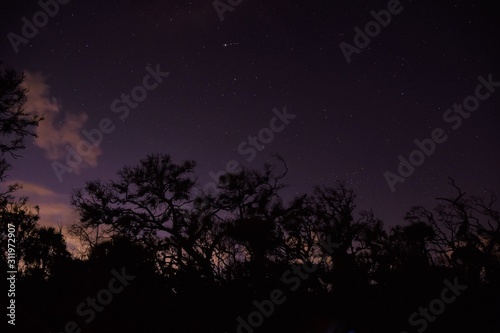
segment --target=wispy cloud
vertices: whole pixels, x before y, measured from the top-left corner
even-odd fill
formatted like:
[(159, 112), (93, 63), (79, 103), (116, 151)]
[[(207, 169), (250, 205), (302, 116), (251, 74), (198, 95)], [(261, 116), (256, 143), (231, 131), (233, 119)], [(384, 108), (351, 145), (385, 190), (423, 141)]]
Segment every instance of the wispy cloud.
[(60, 194), (55, 192), (48, 188), (41, 185), (24, 181), (19, 179), (16, 179), (5, 182), (2, 186), (8, 186), (14, 183), (21, 184), (23, 187), (14, 193), (17, 197), (24, 196), (29, 197), (28, 205), (33, 206), (38, 205), (40, 209), (39, 215), (40, 215), (39, 225), (53, 227), (57, 229), (61, 226), (63, 227), (63, 234), (67, 242), (68, 247), (70, 250), (79, 249), (81, 246), (77, 239), (68, 234), (66, 227), (78, 221), (78, 213), (73, 209), (69, 203), (69, 196), (66, 194)]
[(25, 196), (29, 197), (29, 203), (34, 206), (37, 205), (40, 207), (40, 224), (48, 226), (55, 226), (59, 224), (68, 225), (77, 221), (78, 217), (77, 213), (72, 208), (69, 203), (69, 196), (66, 194), (59, 194), (43, 186), (17, 179), (16, 180), (6, 181), (5, 186), (15, 183), (20, 183), (23, 187), (14, 193), (17, 196)]
[[(46, 157), (51, 161), (65, 159), (67, 152), (66, 148), (67, 144), (77, 151), (77, 145), (84, 140), (81, 133), (81, 129), (89, 117), (85, 114), (75, 114), (67, 112), (62, 112), (62, 107), (55, 98), (50, 96), (50, 87), (45, 81), (46, 78), (39, 72), (33, 73), (25, 71), (26, 80), (25, 78), (24, 86), (29, 90), (27, 94), (27, 101), (25, 105), (25, 110), (30, 113), (42, 114), (46, 118), (39, 125), (37, 129), (38, 138), (35, 143), (46, 152)], [(81, 167), (97, 165), (97, 157), (102, 153), (98, 146), (92, 146), (91, 151), (81, 158), (84, 160), (77, 166)], [(76, 172), (80, 171), (77, 168)]]
[(23, 188), (18, 191), (25, 195), (33, 195), (46, 197), (56, 197), (57, 195), (56, 193), (49, 189), (42, 186), (31, 183), (21, 182), (23, 181), (8, 181), (7, 184), (19, 183), (23, 183)]

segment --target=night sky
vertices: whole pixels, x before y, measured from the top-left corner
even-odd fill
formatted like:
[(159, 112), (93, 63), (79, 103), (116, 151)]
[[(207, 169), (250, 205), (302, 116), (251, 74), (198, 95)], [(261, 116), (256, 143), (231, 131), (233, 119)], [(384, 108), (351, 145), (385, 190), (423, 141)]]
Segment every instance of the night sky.
[[(499, 16), (491, 1), (395, 1), (243, 1), (234, 7), (221, 0), (218, 14), (211, 0), (193, 1), (126, 0), (122, 1), (73, 1), (49, 9), (53, 17), (36, 14), (43, 9), (36, 1), (3, 1), (0, 16), (0, 60), (26, 75), (26, 84), (30, 90), (26, 111), (44, 113), (46, 118), (38, 130), (39, 138), (28, 142), (22, 158), (13, 161), (8, 180), (21, 182), (26, 186), (20, 193), (30, 196), (32, 204), (40, 205), (43, 225), (70, 224), (77, 220), (69, 205), (69, 195), (73, 188), (81, 188), (87, 180), (112, 178), (123, 165), (134, 165), (149, 153), (168, 153), (178, 162), (188, 159), (196, 160), (200, 186), (212, 182), (209, 173), (223, 171), (230, 160), (251, 168), (260, 168), (278, 152), (285, 160), (289, 168), (285, 198), (310, 191), (315, 184), (333, 185), (339, 178), (358, 193), (358, 208), (371, 209), (388, 225), (404, 223), (403, 215), (413, 205), (421, 204), (431, 208), (438, 202), (433, 198), (453, 194), (446, 177), (452, 177), (468, 194), (482, 194), (485, 189), (500, 194), (500, 112), (499, 26)], [(435, 148), (405, 181), (396, 183), (392, 191), (384, 175), (387, 171), (398, 175), (399, 154), (406, 159), (418, 148), (414, 141), (429, 139), (436, 128), (443, 143), (435, 143)], [(56, 177), (53, 165), (66, 165), (67, 146), (74, 149), (85, 139), (82, 130), (90, 132), (101, 126), (109, 132), (68, 172)], [(366, 23), (375, 20), (371, 13), (392, 9), (391, 20), (359, 48), (355, 49), (356, 26), (364, 32)], [(474, 106), (475, 96), (467, 100), (475, 112), (453, 111), (454, 105), (475, 94), (477, 88), (484, 98)], [(35, 16), (39, 23), (38, 33), (29, 38), (23, 37), (22, 27)], [(494, 82), (478, 88), (480, 76)], [(248, 136), (260, 137), (267, 143), (252, 143)], [(273, 120), (276, 114), (288, 114), (289, 119)], [(140, 102), (122, 100), (133, 93)], [(340, 45), (351, 51), (346, 58)], [(264, 129), (273, 126), (275, 133)], [(416, 160), (424, 154), (414, 153)]]

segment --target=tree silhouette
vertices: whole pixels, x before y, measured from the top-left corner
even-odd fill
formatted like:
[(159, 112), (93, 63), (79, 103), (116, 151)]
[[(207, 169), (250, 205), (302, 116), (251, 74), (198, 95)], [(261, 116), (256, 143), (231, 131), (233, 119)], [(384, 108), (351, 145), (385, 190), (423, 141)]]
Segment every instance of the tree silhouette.
[(173, 163), (169, 155), (150, 155), (139, 163), (138, 167), (126, 167), (118, 172), (118, 180), (104, 184), (99, 181), (88, 181), (84, 189), (75, 191), (72, 196), (71, 202), (80, 214), (82, 226), (88, 228), (103, 226), (113, 234), (125, 236), (137, 242), (148, 246), (158, 252), (158, 265), (166, 274), (187, 267), (193, 268), (202, 276), (214, 282), (214, 272), (211, 264), (213, 253), (213, 244), (218, 238), (205, 233), (207, 224), (211, 222), (211, 216), (198, 211), (187, 212), (187, 207), (193, 203), (191, 193), (194, 183), (192, 172), (195, 165), (194, 161), (187, 161), (179, 165)]
[(409, 221), (427, 224), (434, 230), (435, 236), (431, 242), (433, 246), (430, 250), (434, 259), (439, 260), (447, 265), (457, 268), (465, 280), (472, 284), (477, 284), (481, 279), (480, 274), (484, 270), (484, 279), (491, 282), (500, 281), (499, 269), (500, 247), (500, 211), (495, 208), (497, 197), (492, 193), (488, 198), (476, 196), (467, 197), (465, 193), (455, 184), (454, 180), (450, 178), (450, 184), (457, 192), (456, 197), (446, 198), (436, 198), (442, 202), (432, 212), (420, 206), (413, 207), (407, 215)]
[(14, 157), (20, 157), (16, 152), (25, 148), (24, 142), (26, 137), (37, 137), (32, 128), (37, 126), (42, 119), (43, 121), (43, 116), (36, 114), (29, 114), (25, 112), (24, 107), (26, 100), (27, 89), (22, 86), (24, 79), (24, 74), (19, 74), (11, 68), (5, 68), (0, 61), (0, 134), (4, 137), (0, 146), (0, 151), (2, 156), (7, 153)]
[[(303, 332), (317, 329), (359, 333), (401, 331), (408, 323), (408, 316), (441, 293), (444, 278), (453, 281), (457, 278), (469, 288), (441, 319), (428, 328), (428, 332), (452, 331), (461, 332), (474, 322), (475, 329), (486, 331), (499, 327), (489, 309), (497, 307), (500, 296), (500, 216), (496, 196), (468, 196), (450, 179), (450, 185), (456, 192), (456, 196), (437, 198), (439, 204), (432, 210), (419, 206), (412, 207), (405, 216), (406, 222), (388, 227), (372, 212), (357, 209), (355, 192), (340, 180), (332, 185), (320, 184), (309, 193), (299, 194), (287, 202), (283, 198), (288, 167), (281, 157), (257, 170), (240, 167), (238, 171), (224, 174), (219, 178), (216, 192), (201, 192), (195, 173), (196, 162), (190, 160), (177, 163), (168, 154), (151, 154), (134, 166), (124, 166), (110, 181), (92, 180), (71, 194), (71, 202), (80, 219), (67, 230), (81, 241), (81, 252), (69, 255), (62, 230), (38, 226), (39, 208), (28, 203), (28, 197), (15, 198), (19, 184), (4, 186), (0, 193), (0, 260), (3, 276), (6, 271), (7, 222), (15, 225), (19, 265), (19, 296), (20, 331), (62, 331), (67, 323), (74, 322), (84, 331), (95, 332), (122, 331), (217, 332), (232, 331), (256, 311), (261, 311), (265, 322), (253, 331), (263, 332)], [(21, 86), (24, 77), (9, 69), (0, 72), (0, 133), (4, 138), (0, 151), (0, 182), (4, 182), (9, 165), (5, 157), (18, 157), (26, 137), (35, 136), (33, 129), (42, 118), (25, 113), (26, 90)], [(94, 320), (87, 322), (78, 314), (77, 307), (94, 295), (101, 296), (119, 269), (134, 277), (133, 282), (101, 310)], [(286, 302), (271, 309), (270, 300), (276, 291), (281, 292)], [(313, 269), (306, 274), (302, 269), (307, 266)]]
[(38, 276), (45, 279), (49, 278), (57, 272), (66, 262), (70, 260), (70, 254), (67, 250), (65, 241), (61, 232), (61, 229), (58, 233), (53, 227), (35, 227), (26, 239), (25, 252), (22, 261), (25, 266), (24, 271), (26, 275)]
[(10, 165), (5, 156), (16, 158), (21, 156), (19, 151), (25, 148), (24, 142), (27, 137), (36, 137), (35, 128), (44, 117), (37, 115), (31, 115), (24, 111), (27, 89), (23, 87), (24, 75), (18, 73), (11, 68), (5, 67), (0, 61), (0, 134), (2, 138), (0, 146), (0, 197), (0, 260), (2, 264), (2, 270), (0, 277), (4, 277), (5, 271), (4, 266), (6, 262), (8, 224), (14, 225), (16, 230), (16, 248), (19, 260), (26, 254), (29, 234), (35, 229), (38, 218), (38, 207), (29, 207), (27, 197), (16, 198), (14, 194), (23, 186), (16, 183), (4, 185)]
[[(235, 331), (238, 323), (235, 318), (245, 318), (263, 304), (269, 299), (271, 292), (279, 289), (286, 297), (286, 303), (273, 308), (274, 314), (267, 317), (259, 332), (281, 331), (302, 333), (314, 327), (339, 331), (374, 332), (402, 330), (408, 323), (408, 316), (441, 293), (444, 278), (454, 282), (457, 277), (470, 288), (448, 311), (453, 314), (432, 325), (428, 332), (451, 331), (460, 332), (467, 326), (451, 318), (456, 316), (484, 324), (478, 328), (485, 329), (495, 320), (486, 309), (493, 307), (500, 294), (498, 227), (498, 211), (495, 197), (467, 197), (454, 182), (449, 183), (459, 194), (455, 197), (438, 199), (440, 204), (432, 211), (420, 206), (412, 207), (406, 215), (406, 223), (388, 227), (371, 211), (357, 211), (355, 192), (340, 181), (331, 186), (317, 186), (309, 193), (299, 195), (287, 202), (282, 197), (288, 167), (280, 157), (275, 164), (269, 163), (259, 170), (242, 169), (220, 176), (216, 192), (206, 193), (198, 190), (193, 161), (175, 163), (169, 154), (148, 155), (136, 165), (118, 170), (116, 179), (105, 182), (94, 180), (72, 193), (71, 202), (81, 217), (71, 228), (72, 233), (80, 237), (87, 249), (83, 260), (69, 260), (61, 232), (36, 226), (37, 214), (17, 216), (25, 221), (27, 245), (24, 254), (27, 271), (23, 279), (31, 294), (46, 297), (48, 293), (62, 293), (63, 288), (76, 290), (73, 299), (53, 299), (53, 306), (39, 311), (39, 316), (54, 319), (44, 320), (34, 316), (36, 303), (25, 311), (33, 316), (30, 327), (43, 326), (55, 330), (72, 320), (86, 326), (71, 308), (103, 288), (111, 277), (111, 271), (122, 267), (135, 276), (134, 283), (86, 327), (92, 332), (157, 330), (201, 332)], [(315, 264), (313, 271), (301, 277), (295, 290), (282, 277), (305, 264)], [(26, 213), (30, 210), (20, 206), (19, 211)], [(326, 239), (337, 246), (324, 245)]]

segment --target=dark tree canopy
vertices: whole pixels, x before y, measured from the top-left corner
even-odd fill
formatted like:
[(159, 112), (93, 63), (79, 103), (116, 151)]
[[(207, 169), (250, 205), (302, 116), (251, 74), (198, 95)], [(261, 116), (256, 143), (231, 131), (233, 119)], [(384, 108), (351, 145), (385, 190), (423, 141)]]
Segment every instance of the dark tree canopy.
[[(125, 167), (117, 173), (116, 179), (106, 182), (90, 181), (72, 194), (72, 204), (80, 215), (80, 221), (72, 226), (73, 233), (86, 242), (91, 258), (113, 244), (106, 240), (118, 237), (144, 249), (143, 255), (154, 263), (147, 271), (156, 276), (168, 296), (161, 304), (167, 308), (174, 306), (179, 311), (201, 312), (219, 318), (233, 318), (252, 309), (247, 306), (274, 288), (287, 288), (283, 273), (305, 263), (315, 263), (316, 267), (300, 285), (289, 306), (299, 306), (303, 302), (314, 302), (328, 308), (346, 304), (353, 307), (360, 305), (352, 299), (363, 299), (376, 311), (362, 315), (371, 320), (386, 313), (400, 313), (403, 319), (412, 308), (392, 306), (395, 301), (408, 303), (409, 298), (422, 301), (441, 285), (443, 280), (457, 277), (471, 286), (476, 285), (498, 290), (500, 253), (498, 209), (494, 198), (467, 197), (454, 182), (449, 183), (459, 192), (455, 198), (438, 198), (439, 204), (433, 212), (417, 205), (408, 212), (405, 224), (388, 227), (370, 211), (357, 211), (355, 193), (342, 182), (337, 182), (332, 186), (318, 186), (309, 194), (300, 195), (287, 203), (281, 196), (287, 185), (283, 182), (289, 169), (280, 157), (275, 164), (268, 163), (260, 170), (241, 169), (221, 176), (215, 193), (199, 191), (194, 172), (195, 161), (174, 162), (170, 155), (155, 154), (147, 156), (134, 167)], [(182, 300), (198, 299), (196, 306), (183, 311)], [(339, 245), (329, 252), (322, 243), (325, 238)], [(235, 325), (222, 320), (217, 329), (234, 329)], [(367, 332), (377, 331), (358, 323), (358, 330)], [(177, 327), (194, 327), (178, 318)], [(221, 314), (217, 315), (208, 310), (216, 304)], [(378, 327), (390, 327), (382, 323)], [(272, 323), (267, 328), (272, 331)]]
[(17, 152), (25, 148), (25, 137), (36, 137), (34, 129), (44, 117), (37, 114), (30, 114), (25, 111), (24, 106), (27, 97), (26, 95), (28, 90), (22, 85), (25, 78), (23, 73), (19, 74), (11, 68), (6, 68), (0, 63), (0, 134), (2, 138), (0, 145), (0, 151), (3, 156), (6, 152), (15, 157), (20, 157)]
[[(6, 157), (20, 157), (20, 151), (25, 148), (25, 138), (30, 137), (36, 137), (35, 129), (43, 118), (38, 115), (31, 115), (24, 111), (27, 89), (23, 87), (24, 75), (18, 73), (11, 68), (7, 68), (0, 63), (0, 170), (0, 258), (3, 266), (6, 261), (7, 243), (7, 229), (8, 224), (14, 225), (17, 232), (17, 238), (18, 259), (23, 261), (28, 250), (33, 232), (41, 231), (36, 227), (39, 219), (37, 206), (33, 207), (29, 205), (27, 197), (16, 198), (14, 193), (22, 187), (19, 183), (13, 183), (6, 185), (7, 170), (11, 169)], [(5, 269), (0, 274), (5, 274)]]

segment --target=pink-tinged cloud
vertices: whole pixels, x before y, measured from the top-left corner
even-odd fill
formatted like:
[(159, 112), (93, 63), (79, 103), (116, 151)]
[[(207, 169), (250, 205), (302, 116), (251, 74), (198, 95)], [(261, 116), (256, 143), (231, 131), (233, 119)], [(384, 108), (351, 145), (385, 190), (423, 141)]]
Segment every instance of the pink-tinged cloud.
[(29, 204), (33, 206), (38, 205), (40, 208), (40, 224), (47, 226), (56, 226), (62, 224), (66, 226), (78, 221), (78, 215), (70, 205), (69, 202), (69, 195), (65, 194), (59, 194), (43, 186), (21, 180), (13, 180), (5, 182), (5, 187), (14, 183), (22, 184), (22, 188), (15, 192), (16, 197), (25, 196), (29, 197)]
[[(27, 100), (25, 107), (26, 112), (43, 115), (45, 119), (41, 121), (37, 129), (37, 133), (38, 137), (35, 144), (46, 152), (46, 157), (51, 161), (60, 160), (63, 164), (69, 151), (64, 147), (71, 146), (75, 152), (80, 149), (88, 148), (84, 144), (85, 139), (82, 137), (81, 130), (88, 118), (87, 114), (74, 114), (67, 112), (61, 112), (62, 108), (55, 98), (50, 96), (50, 87), (46, 84), (45, 79), (41, 73), (31, 73), (25, 70), (25, 77), (24, 86), (28, 89)], [(95, 146), (91, 146), (90, 150), (81, 155), (82, 161), (74, 170), (78, 173), (82, 167), (97, 165), (97, 158), (101, 153), (100, 147)]]
[(67, 227), (72, 224), (77, 222), (79, 218), (78, 214), (69, 203), (70, 199), (68, 194), (59, 194), (43, 186), (17, 179), (5, 182), (1, 187), (6, 187), (15, 183), (21, 184), (23, 187), (14, 193), (16, 197), (24, 196), (29, 197), (28, 205), (32, 207), (38, 205), (40, 209), (39, 212), (40, 219), (38, 223), (42, 226), (54, 227), (57, 231), (61, 227), (63, 227), (63, 234), (66, 240), (69, 250), (79, 249), (81, 246), (77, 239), (71, 236), (67, 232)]

